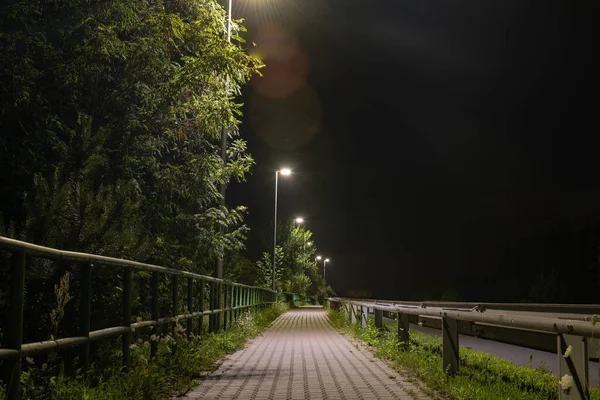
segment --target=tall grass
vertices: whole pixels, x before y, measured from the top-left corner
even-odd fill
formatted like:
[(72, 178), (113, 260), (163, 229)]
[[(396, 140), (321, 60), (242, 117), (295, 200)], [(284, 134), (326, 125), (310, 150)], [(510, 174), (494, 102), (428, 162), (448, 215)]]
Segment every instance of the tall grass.
[[(442, 368), (442, 340), (434, 336), (414, 331), (410, 331), (410, 343), (400, 343), (397, 338), (395, 324), (386, 324), (383, 331), (379, 331), (370, 317), (365, 328), (348, 323), (344, 316), (336, 311), (329, 311), (330, 319), (335, 327), (358, 338), (368, 345), (378, 357), (391, 361), (397, 369), (418, 379), (426, 385), (426, 389), (452, 399), (463, 400), (558, 400), (558, 378), (543, 368), (534, 369), (513, 364), (506, 360), (485, 353), (462, 347), (459, 354), (459, 372), (451, 377)], [(600, 391), (594, 387), (591, 391), (591, 400), (600, 400)]]
[[(171, 396), (184, 393), (197, 384), (200, 372), (214, 369), (218, 361), (225, 356), (243, 347), (247, 340), (257, 335), (263, 330), (276, 318), (289, 309), (285, 303), (278, 303), (258, 313), (247, 313), (242, 315), (230, 330), (188, 338), (183, 326), (178, 324), (174, 331), (168, 334), (141, 335), (131, 347), (132, 359), (132, 367), (127, 371), (119, 366), (121, 355), (118, 351), (113, 352), (111, 367), (99, 369), (91, 369), (87, 375), (68, 376), (47, 366), (25, 368), (21, 376), (21, 399), (42, 400), (154, 400), (171, 398)], [(153, 339), (158, 342), (158, 356), (150, 361), (150, 343)], [(0, 386), (0, 398), (4, 398), (5, 386)]]

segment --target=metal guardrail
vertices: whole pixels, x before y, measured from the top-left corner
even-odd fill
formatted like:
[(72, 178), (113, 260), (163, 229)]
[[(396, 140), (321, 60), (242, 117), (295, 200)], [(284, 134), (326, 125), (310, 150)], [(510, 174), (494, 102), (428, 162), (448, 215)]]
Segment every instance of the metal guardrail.
[[(441, 318), (442, 334), (442, 360), (444, 370), (451, 374), (458, 372), (459, 364), (459, 323), (463, 321), (478, 324), (494, 325), (512, 330), (517, 334), (520, 329), (555, 335), (556, 348), (558, 355), (560, 375), (568, 374), (573, 377), (575, 389), (568, 395), (559, 389), (559, 399), (589, 399), (588, 352), (588, 338), (598, 338), (600, 330), (596, 315), (584, 315), (589, 311), (598, 312), (600, 305), (553, 305), (511, 304), (504, 308), (504, 304), (492, 303), (481, 303), (431, 302), (425, 303), (370, 300), (343, 298), (329, 298), (327, 302), (340, 304), (352, 323), (360, 322), (362, 326), (366, 326), (368, 310), (374, 309), (375, 327), (383, 329), (383, 312), (397, 313), (397, 330), (398, 340), (405, 343), (409, 341), (409, 316)], [(559, 309), (561, 313), (580, 314), (576, 317), (567, 318), (543, 316), (544, 312), (557, 313)], [(535, 316), (522, 314), (525, 310), (531, 313), (536, 312), (536, 306), (539, 314)], [(572, 354), (568, 357), (562, 357), (570, 345)], [(487, 314), (486, 309), (495, 311)]]
[[(5, 333), (0, 351), (0, 359), (7, 365), (7, 399), (18, 399), (20, 390), (21, 359), (28, 355), (79, 346), (80, 367), (84, 372), (89, 366), (91, 341), (122, 337), (122, 362), (125, 367), (131, 366), (130, 346), (132, 342), (132, 332), (137, 329), (164, 325), (178, 321), (187, 321), (187, 334), (194, 333), (193, 319), (197, 319), (196, 333), (203, 333), (203, 316), (209, 316), (208, 332), (226, 329), (246, 310), (255, 310), (280, 300), (291, 302), (296, 300), (297, 295), (274, 292), (268, 289), (230, 282), (212, 277), (145, 263), (90, 254), (60, 250), (36, 245), (0, 236), (0, 248), (12, 252), (10, 280), (10, 292)], [(79, 336), (61, 338), (39, 342), (23, 344), (23, 312), (26, 266), (28, 257), (74, 262), (80, 269)], [(123, 270), (122, 297), (122, 324), (90, 332), (92, 274), (103, 266), (113, 266)], [(151, 320), (132, 322), (132, 273), (133, 269), (151, 272)], [(171, 316), (159, 316), (159, 273), (171, 276), (172, 295), (171, 300)], [(180, 314), (178, 278), (187, 279), (187, 312)], [(158, 349), (157, 341), (151, 341), (151, 357), (156, 356)], [(205, 307), (206, 288), (209, 284), (209, 306)], [(196, 299), (199, 306), (194, 308)]]

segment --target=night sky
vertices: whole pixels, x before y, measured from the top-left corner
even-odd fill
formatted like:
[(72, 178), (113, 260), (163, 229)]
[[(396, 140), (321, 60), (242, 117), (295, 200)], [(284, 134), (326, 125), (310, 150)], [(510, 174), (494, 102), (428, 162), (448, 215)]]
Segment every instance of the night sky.
[[(248, 30), (245, 36), (267, 63), (263, 78), (256, 78), (244, 92), (244, 117), (241, 131), (257, 164), (247, 182), (229, 186), (227, 203), (249, 205), (248, 225), (252, 230), (248, 244), (248, 256), (255, 260), (272, 245), (274, 170), (288, 165), (296, 174), (279, 181), (279, 219), (304, 216), (321, 254), (331, 258), (328, 280), (340, 296), (352, 289), (371, 290), (374, 297), (404, 299), (439, 298), (440, 292), (453, 286), (469, 297), (484, 300), (503, 300), (497, 286), (520, 280), (508, 266), (510, 249), (524, 239), (542, 235), (564, 224), (584, 224), (600, 218), (598, 62), (598, 3), (590, 1), (553, 1), (258, 0), (234, 0), (234, 18), (245, 17)], [(533, 261), (531, 270), (541, 268)]]

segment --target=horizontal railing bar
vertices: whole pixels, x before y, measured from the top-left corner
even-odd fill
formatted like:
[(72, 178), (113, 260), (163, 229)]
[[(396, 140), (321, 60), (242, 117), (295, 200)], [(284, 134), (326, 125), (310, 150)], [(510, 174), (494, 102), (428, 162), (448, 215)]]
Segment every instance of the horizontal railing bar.
[(18, 350), (10, 349), (0, 349), (0, 360), (12, 360), (17, 359), (20, 357), (20, 353)]
[(53, 340), (23, 344), (21, 348), (21, 352), (11, 349), (0, 349), (0, 360), (11, 359), (23, 357), (40, 352), (44, 352), (52, 350), (58, 350), (72, 347), (83, 344), (89, 341), (104, 339), (112, 337), (116, 337), (132, 329), (136, 330), (153, 326), (161, 326), (179, 320), (184, 320), (215, 314), (219, 314), (226, 311), (249, 308), (259, 305), (270, 304), (274, 302), (264, 302), (251, 305), (240, 306), (224, 309), (208, 310), (201, 312), (196, 312), (189, 314), (183, 314), (173, 317), (167, 317), (161, 318), (157, 321), (153, 320), (143, 321), (132, 323), (130, 328), (122, 326), (108, 328), (90, 332), (89, 340), (85, 337), (70, 337)]
[(90, 340), (95, 341), (93, 340), (98, 340), (118, 336), (122, 334), (130, 331), (130, 327), (121, 326), (117, 326), (119, 327), (114, 327), (93, 331), (89, 333)]
[(61, 250), (54, 249), (0, 236), (0, 247), (12, 250), (24, 250), (27, 254), (45, 258), (66, 260), (76, 262), (90, 262), (103, 265), (109, 265), (117, 267), (130, 267), (143, 270), (161, 272), (166, 274), (183, 276), (210, 282), (221, 282), (231, 286), (251, 288), (276, 293), (269, 289), (236, 283), (212, 277), (165, 267), (128, 260), (84, 253)]
[(54, 340), (30, 343), (22, 345), (21, 349), (22, 355), (20, 356), (26, 356), (40, 352), (46, 352), (52, 350), (56, 350), (73, 347), (88, 342), (88, 337), (69, 337), (67, 338), (62, 338)]
[(385, 311), (397, 312), (406, 314), (435, 316), (456, 319), (456, 320), (487, 323), (504, 327), (536, 330), (545, 332), (556, 333), (563, 333), (588, 337), (598, 337), (600, 330), (590, 323), (576, 320), (568, 320), (556, 318), (512, 315), (510, 314), (489, 314), (472, 311), (455, 311), (437, 307), (420, 308), (416, 309), (411, 307), (402, 307), (391, 305), (384, 305), (371, 302), (355, 301), (349, 299), (337, 298), (331, 298), (330, 301), (335, 301), (345, 303), (350, 303), (375, 309)]
[(385, 304), (402, 305), (418, 307), (435, 307), (450, 308), (452, 307), (470, 309), (477, 307), (483, 309), (503, 311), (512, 311), (554, 313), (591, 314), (600, 314), (600, 304), (563, 304), (555, 303), (551, 304), (545, 303), (500, 303), (478, 302), (455, 302), (433, 301), (407, 301), (372, 299), (348, 298), (348, 300), (370, 302), (375, 302), (379, 304)]

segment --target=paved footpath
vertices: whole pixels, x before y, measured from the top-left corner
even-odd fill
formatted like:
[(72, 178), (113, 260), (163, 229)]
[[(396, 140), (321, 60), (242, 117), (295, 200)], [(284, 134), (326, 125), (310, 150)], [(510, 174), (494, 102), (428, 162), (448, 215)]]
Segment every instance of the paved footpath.
[(264, 334), (255, 339), (244, 349), (237, 352), (224, 362), (219, 369), (186, 394), (184, 398), (219, 399), (295, 400), (306, 399), (379, 399), (423, 400), (430, 399), (413, 384), (405, 380), (384, 363), (366, 351), (360, 351), (345, 338), (332, 328), (325, 312), (320, 308), (301, 308), (286, 313), (278, 318)]

